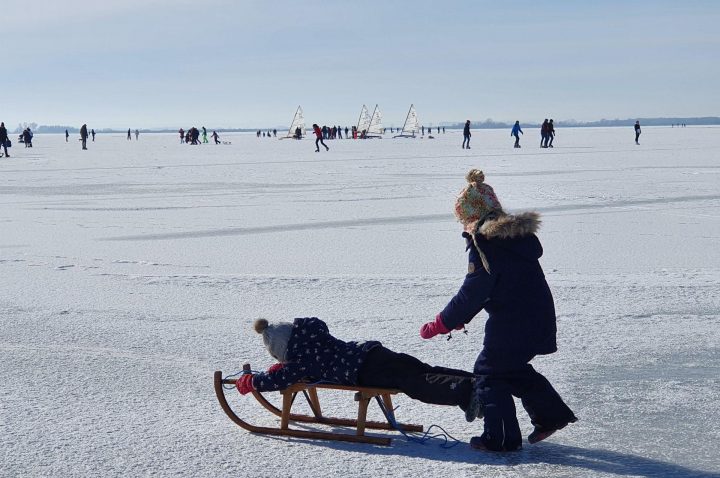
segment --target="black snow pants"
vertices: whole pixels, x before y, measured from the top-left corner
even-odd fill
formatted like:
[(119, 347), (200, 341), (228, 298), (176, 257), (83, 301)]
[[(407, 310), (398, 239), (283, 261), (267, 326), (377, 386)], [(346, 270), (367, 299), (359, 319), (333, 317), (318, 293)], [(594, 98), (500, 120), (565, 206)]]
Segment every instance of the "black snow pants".
[(535, 356), (488, 350), (486, 347), (477, 358), (474, 371), (477, 377), (481, 400), (484, 404), (484, 431), (482, 440), (486, 447), (492, 450), (516, 450), (522, 445), (522, 438), (517, 419), (513, 396), (520, 398), (523, 406), (530, 418), (533, 425), (545, 428), (558, 429), (577, 420), (575, 416), (546, 378), (527, 363)]
[(322, 144), (326, 149), (327, 150), (329, 149), (325, 144), (322, 137), (317, 137), (316, 140), (316, 151), (319, 151), (319, 144)]
[(462, 370), (440, 367), (433, 367), (407, 354), (394, 352), (382, 346), (372, 348), (358, 374), (358, 384), (362, 386), (399, 389), (411, 398), (430, 404), (447, 405), (455, 405), (460, 407), (464, 410), (467, 406), (473, 389), (473, 374)]

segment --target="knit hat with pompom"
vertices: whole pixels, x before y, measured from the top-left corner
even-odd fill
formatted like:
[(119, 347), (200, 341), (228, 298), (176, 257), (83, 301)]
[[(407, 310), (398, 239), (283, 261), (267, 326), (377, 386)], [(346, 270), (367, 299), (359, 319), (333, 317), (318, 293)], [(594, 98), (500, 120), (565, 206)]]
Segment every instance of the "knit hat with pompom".
[(485, 177), (483, 171), (476, 169), (471, 169), (465, 177), (468, 184), (461, 192), (458, 197), (455, 204), (455, 217), (464, 225), (466, 230), (473, 230), (478, 225), (485, 221), (491, 213), (504, 214), (500, 203), (496, 196), (492, 187), (484, 182)]
[(274, 324), (269, 324), (266, 319), (257, 319), (254, 323), (254, 328), (257, 333), (262, 334), (264, 345), (272, 356), (280, 362), (285, 362), (288, 343), (294, 327), (292, 323), (285, 322), (281, 322)]

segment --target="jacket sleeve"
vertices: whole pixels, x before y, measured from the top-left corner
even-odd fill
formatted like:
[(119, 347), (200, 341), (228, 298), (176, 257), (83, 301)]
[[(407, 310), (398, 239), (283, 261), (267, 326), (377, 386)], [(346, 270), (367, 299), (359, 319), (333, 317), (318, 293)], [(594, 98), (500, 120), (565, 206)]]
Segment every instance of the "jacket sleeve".
[(481, 266), (476, 271), (467, 275), (460, 289), (457, 293), (446, 306), (440, 314), (444, 324), (450, 331), (457, 327), (470, 322), (483, 308), (488, 299), (496, 280), (495, 276), (491, 275)]
[(285, 363), (281, 369), (274, 372), (262, 372), (254, 375), (253, 380), (253, 385), (256, 390), (261, 392), (282, 390), (306, 377), (307, 373), (307, 368), (303, 365), (295, 363)]

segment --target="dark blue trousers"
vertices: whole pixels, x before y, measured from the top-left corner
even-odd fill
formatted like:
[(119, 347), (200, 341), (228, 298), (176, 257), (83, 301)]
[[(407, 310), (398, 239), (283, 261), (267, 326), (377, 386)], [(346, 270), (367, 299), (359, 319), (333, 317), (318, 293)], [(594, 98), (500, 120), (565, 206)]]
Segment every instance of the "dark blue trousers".
[(561, 428), (568, 424), (577, 420), (572, 412), (546, 378), (527, 363), (535, 356), (514, 352), (495, 351), (485, 348), (477, 358), (474, 369), (481, 392), (481, 399), (484, 404), (484, 432), (482, 438), (484, 445), (493, 450), (515, 450), (521, 446), (522, 438), (517, 419), (513, 396), (518, 397), (529, 416), (533, 425), (545, 428)]

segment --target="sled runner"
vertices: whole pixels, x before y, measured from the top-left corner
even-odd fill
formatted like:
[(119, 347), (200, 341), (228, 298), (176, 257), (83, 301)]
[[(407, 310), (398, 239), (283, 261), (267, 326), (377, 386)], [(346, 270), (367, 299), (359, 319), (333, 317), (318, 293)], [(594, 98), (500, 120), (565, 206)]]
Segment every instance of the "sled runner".
[[(395, 426), (406, 432), (423, 432), (423, 425), (391, 423), (395, 421), (391, 396), (400, 392), (399, 390), (357, 386), (323, 384), (297, 383), (279, 392), (283, 398), (282, 409), (278, 408), (267, 400), (260, 391), (252, 391), (254, 398), (266, 409), (280, 418), (280, 428), (256, 426), (241, 419), (231, 408), (225, 396), (224, 385), (235, 385), (238, 378), (229, 378), (223, 379), (221, 371), (215, 371), (214, 376), (214, 386), (217, 398), (223, 410), (233, 422), (252, 433), (349, 442), (365, 443), (388, 446), (392, 439), (388, 437), (365, 436), (365, 429), (394, 430)], [(319, 389), (355, 391), (354, 397), (358, 404), (358, 412), (357, 419), (327, 417), (322, 414), (318, 393)], [(355, 427), (355, 435), (345, 433), (302, 430), (293, 429), (288, 426), (290, 421), (335, 426)], [(387, 422), (366, 421), (368, 405), (373, 398), (377, 401), (386, 417)], [(312, 416), (292, 413), (291, 408), (298, 394), (303, 394), (313, 414)], [(243, 371), (251, 370), (249, 364), (244, 364)]]

